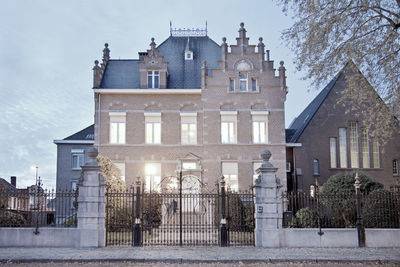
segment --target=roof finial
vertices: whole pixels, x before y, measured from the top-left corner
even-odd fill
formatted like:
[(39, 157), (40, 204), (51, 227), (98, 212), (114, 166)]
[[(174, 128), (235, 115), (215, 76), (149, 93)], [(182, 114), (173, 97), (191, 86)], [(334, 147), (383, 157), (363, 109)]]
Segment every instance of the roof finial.
[(154, 41), (155, 39), (153, 36), (151, 39), (151, 43), (150, 44), (151, 50), (155, 50), (156, 44)]
[(107, 47), (109, 46), (108, 43), (106, 43), (104, 44), (105, 48), (103, 50), (103, 58), (106, 62), (107, 61), (110, 59), (110, 49)]
[(246, 38), (246, 31), (244, 27), (244, 23), (242, 21), (240, 24), (239, 34), (239, 38)]

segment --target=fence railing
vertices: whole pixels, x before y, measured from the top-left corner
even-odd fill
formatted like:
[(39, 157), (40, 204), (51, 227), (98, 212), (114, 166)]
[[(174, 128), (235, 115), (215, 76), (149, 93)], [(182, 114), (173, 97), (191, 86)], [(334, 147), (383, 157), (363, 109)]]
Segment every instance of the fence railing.
[[(313, 194), (299, 192), (293, 193), (294, 192), (283, 194), (286, 201), (284, 209), (292, 216), (286, 216), (292, 219), (284, 220), (284, 227), (301, 228), (354, 228), (357, 224), (357, 202), (355, 193), (343, 194), (324, 194), (317, 191)], [(381, 190), (373, 191), (368, 194), (361, 194), (360, 199), (360, 208), (363, 227), (368, 228), (400, 228), (400, 192), (392, 192)]]
[(11, 191), (0, 190), (0, 227), (77, 227), (77, 212), (78, 204), (77, 199), (78, 195), (78, 191), (74, 190), (64, 190), (60, 191), (50, 190), (44, 190), (41, 188), (30, 188), (26, 189), (16, 189), (15, 191)]

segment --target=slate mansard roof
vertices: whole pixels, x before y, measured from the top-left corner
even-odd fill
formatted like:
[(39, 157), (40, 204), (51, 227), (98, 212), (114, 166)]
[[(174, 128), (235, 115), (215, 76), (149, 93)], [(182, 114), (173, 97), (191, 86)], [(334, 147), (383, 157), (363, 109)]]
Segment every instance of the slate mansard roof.
[(72, 143), (76, 142), (78, 143), (93, 144), (94, 142), (94, 124), (92, 124), (84, 129), (73, 134), (61, 140), (54, 140), (54, 143), (58, 144)]
[[(201, 88), (201, 64), (205, 60), (209, 69), (218, 68), (218, 62), (221, 58), (221, 47), (207, 36), (197, 37), (181, 37), (171, 36), (157, 47), (159, 51), (159, 55), (164, 57), (164, 62), (168, 62), (168, 69), (167, 88), (178, 89), (192, 89)], [(110, 59), (107, 64), (101, 83), (100, 88), (121, 89), (127, 89), (140, 88), (140, 82), (139, 65), (140, 59), (124, 60), (120, 60)], [(184, 55), (189, 42), (189, 50), (193, 52), (193, 60), (185, 60)]]

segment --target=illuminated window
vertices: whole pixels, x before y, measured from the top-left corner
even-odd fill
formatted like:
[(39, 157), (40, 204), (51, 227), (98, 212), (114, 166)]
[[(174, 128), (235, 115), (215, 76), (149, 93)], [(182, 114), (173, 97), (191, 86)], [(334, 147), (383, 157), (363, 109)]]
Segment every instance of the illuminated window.
[(368, 130), (364, 128), (361, 132), (361, 146), (362, 158), (363, 168), (370, 168), (370, 156), (369, 145), (369, 141)]
[(336, 145), (336, 138), (329, 138), (330, 142), (330, 167), (333, 168), (337, 168), (337, 164)]
[(118, 168), (120, 170), (121, 174), (121, 178), (124, 182), (125, 180), (125, 163), (114, 163)]
[(237, 121), (237, 112), (235, 111), (221, 111), (221, 143), (237, 143), (237, 127), (236, 129)]
[(125, 144), (126, 128), (126, 113), (124, 112), (111, 112), (109, 113), (110, 121), (110, 129), (109, 140), (110, 144)]
[(339, 128), (339, 144), (340, 162), (340, 168), (347, 168), (347, 147), (346, 132), (346, 128)]
[(147, 86), (148, 84), (148, 88), (159, 88), (159, 71), (152, 70), (147, 72), (148, 81)]
[(351, 168), (359, 168), (359, 155), (358, 136), (358, 126), (357, 122), (350, 122), (350, 142)]
[(161, 192), (161, 185), (160, 187), (161, 179), (161, 164), (159, 163), (146, 163), (145, 166), (145, 190), (146, 192), (153, 191), (157, 192)]
[(145, 143), (148, 144), (161, 144), (161, 113), (159, 112), (148, 112), (150, 113), (145, 113)]
[(225, 178), (226, 186), (232, 190), (232, 192), (237, 192), (238, 190), (238, 166), (237, 162), (223, 162), (222, 165), (222, 171), (223, 175)]
[(181, 144), (197, 144), (197, 113), (181, 113)]

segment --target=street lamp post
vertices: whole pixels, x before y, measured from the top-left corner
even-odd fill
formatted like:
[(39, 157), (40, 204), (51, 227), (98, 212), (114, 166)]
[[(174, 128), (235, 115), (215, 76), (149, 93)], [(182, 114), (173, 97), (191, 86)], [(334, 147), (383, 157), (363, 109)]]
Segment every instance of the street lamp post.
[(358, 174), (358, 172), (356, 172), (355, 183), (354, 183), (356, 195), (356, 199), (357, 219), (357, 227), (358, 239), (358, 243), (359, 247), (365, 247), (365, 230), (362, 223), (361, 208), (361, 200), (360, 202), (361, 195), (360, 191), (361, 183)]

